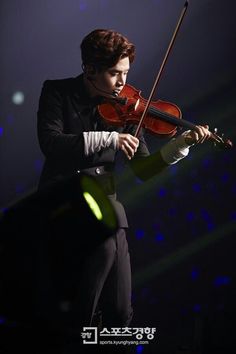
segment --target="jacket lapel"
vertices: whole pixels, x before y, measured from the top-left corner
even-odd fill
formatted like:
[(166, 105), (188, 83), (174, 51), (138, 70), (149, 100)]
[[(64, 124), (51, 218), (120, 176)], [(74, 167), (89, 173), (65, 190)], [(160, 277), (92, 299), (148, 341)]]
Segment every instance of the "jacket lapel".
[(86, 93), (83, 81), (83, 76), (82, 74), (80, 75), (74, 79), (74, 82), (72, 87), (71, 102), (74, 109), (78, 117), (81, 121), (85, 131), (89, 131), (91, 129), (91, 125), (89, 117), (92, 109), (88, 95)]

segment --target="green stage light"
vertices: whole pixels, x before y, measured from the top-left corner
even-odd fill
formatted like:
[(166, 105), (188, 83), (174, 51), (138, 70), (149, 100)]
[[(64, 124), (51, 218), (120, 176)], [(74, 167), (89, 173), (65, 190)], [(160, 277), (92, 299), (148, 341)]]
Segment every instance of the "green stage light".
[(104, 192), (101, 187), (96, 180), (96, 179), (91, 176), (85, 174), (81, 174), (79, 182), (80, 182), (80, 187), (82, 190), (84, 198), (90, 209), (95, 216), (97, 220), (101, 221), (101, 223), (105, 225), (108, 229), (113, 230), (117, 229), (117, 216), (114, 207), (111, 202), (111, 201), (108, 197)]
[(103, 216), (102, 215), (101, 210), (99, 206), (96, 201), (90, 193), (86, 192), (84, 192), (83, 195), (91, 210), (95, 216), (98, 220), (102, 220)]

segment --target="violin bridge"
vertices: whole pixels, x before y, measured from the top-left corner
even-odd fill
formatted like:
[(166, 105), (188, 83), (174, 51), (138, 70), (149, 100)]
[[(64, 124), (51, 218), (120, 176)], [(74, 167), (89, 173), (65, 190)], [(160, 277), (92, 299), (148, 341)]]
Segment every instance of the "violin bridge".
[(134, 111), (136, 111), (139, 105), (140, 99), (138, 99), (135, 103), (131, 102), (133, 103), (130, 103), (127, 109), (128, 112), (131, 113)]
[(137, 109), (139, 105), (140, 99), (138, 99), (135, 104), (134, 109), (136, 112), (136, 108)]

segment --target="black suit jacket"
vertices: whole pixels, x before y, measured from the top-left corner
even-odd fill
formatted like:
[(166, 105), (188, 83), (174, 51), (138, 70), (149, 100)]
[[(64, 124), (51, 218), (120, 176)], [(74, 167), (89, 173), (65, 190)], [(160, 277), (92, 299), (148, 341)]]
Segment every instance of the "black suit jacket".
[[(90, 156), (85, 156), (84, 151), (84, 145), (83, 132), (99, 130), (102, 131), (113, 131), (135, 133), (136, 126), (131, 125), (124, 127), (108, 126), (101, 118), (97, 120), (98, 116), (96, 112), (96, 107), (98, 103), (97, 99), (91, 99), (87, 94), (83, 80), (83, 73), (77, 77), (57, 80), (47, 80), (44, 82), (39, 102), (38, 112), (37, 116), (38, 120), (37, 125), (38, 138), (41, 150), (45, 157), (45, 161), (39, 183), (39, 188), (43, 187), (49, 183), (71, 176), (79, 170), (85, 169), (98, 166), (103, 166), (111, 172), (114, 167), (116, 154), (117, 152), (110, 148), (105, 149)], [(166, 165), (161, 158), (159, 153), (150, 156), (142, 131), (141, 133), (139, 147), (131, 164), (134, 171), (140, 178), (146, 179), (161, 171)], [(127, 227), (127, 222), (125, 213), (121, 204), (114, 200), (120, 221), (120, 226)], [(116, 200), (114, 193), (111, 199)]]

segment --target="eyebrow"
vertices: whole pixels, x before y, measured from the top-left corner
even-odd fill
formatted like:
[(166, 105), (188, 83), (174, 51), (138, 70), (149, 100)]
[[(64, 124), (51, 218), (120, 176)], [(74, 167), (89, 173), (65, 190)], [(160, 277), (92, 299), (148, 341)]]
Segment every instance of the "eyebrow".
[(124, 72), (129, 71), (130, 68), (124, 69), (126, 70), (122, 70), (114, 69), (110, 68), (109, 71), (114, 72), (120, 73)]

